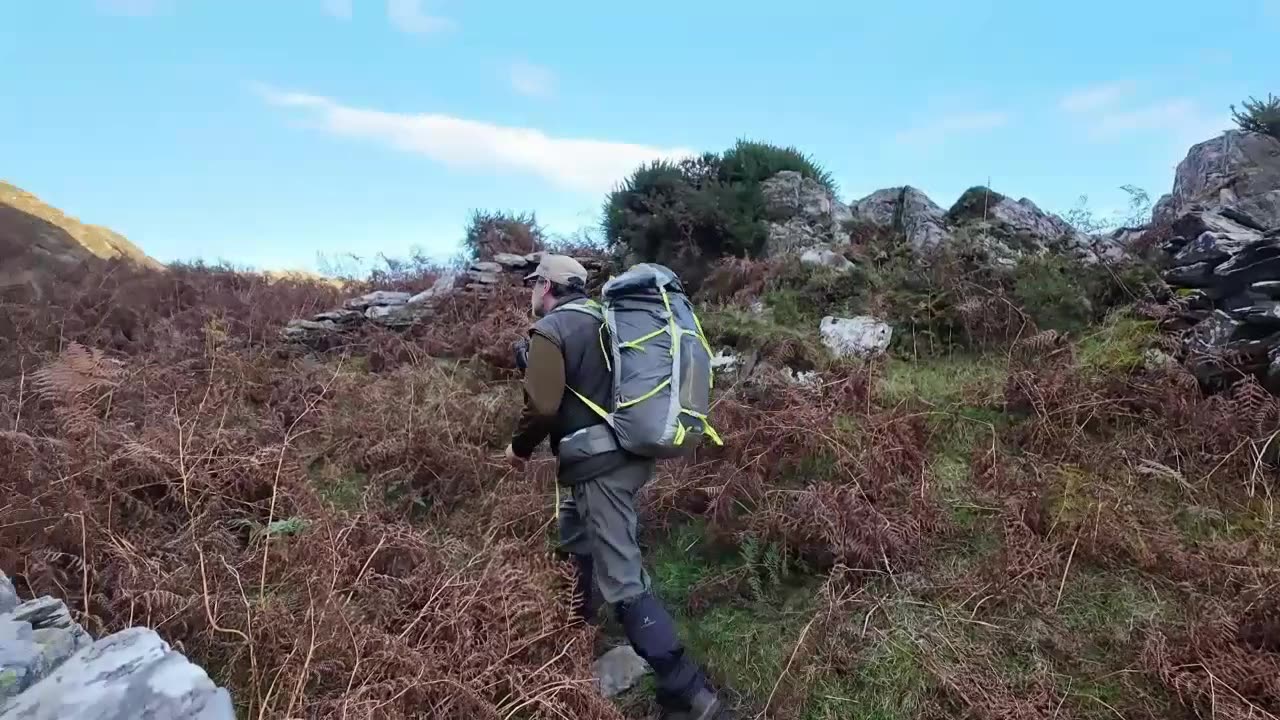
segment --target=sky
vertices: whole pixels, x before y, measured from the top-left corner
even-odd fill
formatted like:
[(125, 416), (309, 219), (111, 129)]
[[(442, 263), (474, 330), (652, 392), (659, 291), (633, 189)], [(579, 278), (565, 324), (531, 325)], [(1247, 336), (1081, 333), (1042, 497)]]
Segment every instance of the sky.
[(1126, 206), (1122, 185), (1138, 186), (1155, 198), (1171, 189), (1174, 168), (1190, 146), (1232, 126), (1229, 105), (1280, 90), (1280, 65), (1268, 49), (1280, 42), (1280, 0), (1077, 2), (773, 0), (495, 2), (476, 0), (0, 0), (0, 176), (87, 222), (113, 227), (162, 262), (203, 259), (265, 269), (322, 269), (324, 258), (453, 254), (473, 209), (531, 212), (555, 234), (596, 227), (606, 193), (646, 160), (730, 147), (739, 137), (797, 146), (832, 171), (846, 202), (891, 185), (914, 184), (946, 208), (968, 187), (980, 184), (1064, 213), (1086, 194), (1089, 208), (1104, 218)]

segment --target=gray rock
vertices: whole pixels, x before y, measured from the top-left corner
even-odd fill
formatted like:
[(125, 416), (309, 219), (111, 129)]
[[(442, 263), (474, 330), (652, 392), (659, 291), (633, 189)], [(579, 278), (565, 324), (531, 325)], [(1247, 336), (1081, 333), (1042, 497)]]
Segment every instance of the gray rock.
[(1210, 317), (1196, 326), (1188, 339), (1189, 349), (1203, 351), (1224, 348), (1230, 344), (1237, 336), (1241, 323), (1230, 317), (1225, 311), (1217, 310)]
[(290, 321), (282, 331), (286, 338), (301, 337), (316, 334), (324, 334), (336, 332), (341, 328), (331, 320), (319, 320), (295, 319)]
[(1280, 280), (1271, 280), (1267, 281), (1254, 282), (1249, 288), (1253, 291), (1269, 298), (1280, 299)]
[(804, 251), (800, 257), (800, 261), (806, 264), (823, 267), (828, 267), (842, 271), (851, 271), (857, 266), (842, 254), (834, 251), (827, 247), (813, 247)]
[(351, 310), (363, 311), (370, 307), (377, 306), (384, 306), (406, 304), (411, 296), (410, 292), (384, 291), (379, 290), (349, 300), (344, 303), (344, 307)]
[(79, 651), (46, 677), (0, 706), (0, 716), (6, 720), (102, 720), (106, 718), (151, 718), (155, 720), (234, 720), (235, 715), (229, 694), (214, 684), (203, 670), (175, 652), (153, 631), (143, 628), (131, 628), (106, 637)]
[(319, 313), (313, 316), (312, 320), (319, 322), (329, 321), (341, 325), (350, 325), (359, 323), (364, 319), (365, 313), (355, 310), (337, 309)]
[(504, 267), (496, 262), (476, 262), (472, 263), (466, 274), (470, 284), (487, 286), (497, 284), (504, 273)]
[(77, 651), (91, 644), (91, 639), (72, 618), (64, 603), (48, 596), (18, 604), (0, 618), (0, 702), (14, 697), (51, 673)]
[(494, 256), (493, 261), (508, 271), (517, 271), (522, 270), (528, 267), (532, 264), (536, 265), (536, 261), (530, 262), (529, 256), (509, 253), (499, 253)]
[(64, 629), (76, 627), (68, 609), (63, 602), (48, 596), (38, 598), (21, 603), (8, 614), (12, 620), (30, 623), (32, 627), (36, 629), (59, 628)]
[(1152, 224), (1157, 226), (1172, 222), (1176, 216), (1177, 208), (1177, 201), (1172, 193), (1168, 193), (1163, 195), (1158, 199), (1153, 208)]
[(769, 225), (768, 254), (777, 254), (818, 244), (843, 242), (846, 238), (842, 225), (851, 218), (850, 210), (822, 184), (795, 171), (782, 171), (762, 183), (761, 188), (764, 198)]
[(1260, 234), (1251, 231), (1246, 234), (1206, 231), (1184, 246), (1173, 258), (1171, 265), (1175, 267), (1204, 263), (1215, 265), (1230, 258), (1241, 251), (1249, 243), (1260, 239)]
[(853, 218), (878, 228), (902, 233), (910, 247), (916, 252), (924, 253), (946, 244), (951, 240), (945, 211), (931, 200), (925, 193), (911, 186), (903, 186), (878, 190), (854, 203), (852, 207)]
[(456, 272), (449, 272), (442, 275), (428, 288), (412, 296), (408, 301), (407, 305), (418, 305), (432, 301), (450, 294), (456, 287), (460, 275)]
[(761, 183), (761, 190), (765, 201), (766, 211), (771, 219), (784, 222), (796, 216), (816, 224), (843, 222), (851, 217), (849, 208), (845, 206), (821, 183), (796, 171), (782, 171)]
[(9, 612), (18, 606), (19, 602), (15, 587), (10, 579), (2, 573), (0, 573), (0, 614)]
[(1213, 273), (1217, 295), (1223, 297), (1232, 294), (1256, 282), (1280, 279), (1280, 248), (1273, 245), (1255, 243), (1247, 247), (1214, 268)]
[(1207, 232), (1220, 236), (1230, 243), (1240, 246), (1260, 238), (1261, 233), (1251, 227), (1237, 222), (1217, 212), (1194, 210), (1182, 214), (1174, 220), (1170, 229), (1175, 235), (1185, 238), (1198, 238)]
[(860, 316), (852, 318), (838, 318), (826, 315), (821, 321), (819, 330), (823, 343), (834, 353), (839, 356), (870, 357), (884, 352), (889, 346), (892, 336), (892, 328), (886, 323), (876, 318), (868, 316)]
[(767, 253), (774, 256), (802, 249), (821, 244), (825, 244), (832, 241), (833, 237), (829, 230), (811, 224), (801, 218), (796, 217), (782, 223), (772, 222), (768, 223)]
[(1272, 301), (1266, 301), (1245, 306), (1238, 309), (1228, 311), (1233, 318), (1247, 324), (1275, 329), (1280, 327), (1280, 302)]
[(1157, 204), (1152, 218), (1158, 222), (1178, 215), (1195, 207), (1210, 209), (1230, 208), (1245, 214), (1261, 227), (1271, 228), (1280, 226), (1280, 141), (1267, 135), (1232, 129), (1217, 137), (1193, 146), (1177, 168), (1172, 193)]
[(366, 311), (366, 317), (370, 321), (389, 328), (403, 328), (408, 327), (430, 316), (434, 309), (427, 303), (419, 303), (396, 306), (372, 307)]
[(607, 698), (613, 698), (634, 686), (652, 669), (628, 644), (610, 649), (594, 662), (594, 672), (596, 681), (602, 695)]

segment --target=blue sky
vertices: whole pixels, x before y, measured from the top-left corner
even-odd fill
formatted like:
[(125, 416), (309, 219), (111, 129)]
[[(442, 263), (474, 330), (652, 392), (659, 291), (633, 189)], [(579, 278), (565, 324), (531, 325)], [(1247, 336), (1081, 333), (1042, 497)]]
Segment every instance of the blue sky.
[(595, 224), (604, 194), (640, 160), (694, 150), (721, 150), (740, 136), (796, 145), (832, 169), (846, 202), (885, 186), (913, 183), (946, 207), (967, 187), (990, 180), (995, 189), (1065, 212), (1083, 193), (1102, 215), (1124, 206), (1120, 185), (1135, 184), (1156, 197), (1171, 187), (1173, 168), (1191, 144), (1230, 126), (1229, 104), (1280, 90), (1280, 67), (1271, 51), (1280, 40), (1280, 0), (1206, 2), (888, 2), (818, 1), (472, 2), (457, 0), (16, 0), (0, 5), (0, 174), (76, 216), (120, 230), (160, 260), (220, 259), (263, 268), (312, 268), (324, 256), (454, 252), (472, 208), (532, 211), (555, 232)]

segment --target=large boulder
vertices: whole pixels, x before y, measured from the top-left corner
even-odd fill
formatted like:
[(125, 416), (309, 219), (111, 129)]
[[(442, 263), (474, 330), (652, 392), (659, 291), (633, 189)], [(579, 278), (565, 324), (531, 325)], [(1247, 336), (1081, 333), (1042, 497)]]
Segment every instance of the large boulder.
[(851, 218), (850, 210), (823, 184), (796, 171), (782, 171), (762, 183), (761, 187), (769, 223), (767, 253), (778, 254), (822, 244), (842, 242), (845, 237), (843, 225)]
[(922, 191), (909, 185), (878, 190), (855, 202), (852, 207), (853, 219), (874, 228), (902, 233), (911, 249), (920, 253), (928, 252), (950, 241), (951, 235), (947, 225), (946, 213)]
[(1280, 227), (1280, 140), (1264, 134), (1232, 130), (1210, 140), (1194, 145), (1177, 168), (1173, 190), (1158, 201), (1153, 212), (1153, 223), (1159, 225), (1172, 223), (1188, 211), (1200, 209), (1237, 213), (1248, 218), (1244, 223), (1262, 229)]

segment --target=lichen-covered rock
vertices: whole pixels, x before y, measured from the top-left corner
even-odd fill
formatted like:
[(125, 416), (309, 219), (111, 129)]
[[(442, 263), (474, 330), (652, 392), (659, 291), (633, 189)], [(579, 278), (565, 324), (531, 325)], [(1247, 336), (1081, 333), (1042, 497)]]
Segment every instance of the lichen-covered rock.
[(923, 192), (911, 185), (879, 190), (853, 203), (852, 210), (854, 219), (880, 229), (901, 232), (912, 249), (917, 252), (927, 252), (948, 243), (952, 237), (948, 227), (946, 213)]
[(613, 698), (632, 687), (651, 671), (650, 667), (635, 651), (630, 645), (622, 645), (608, 651), (594, 662), (594, 672), (596, 681), (602, 695), (607, 698)]
[(828, 316), (822, 319), (819, 328), (823, 343), (834, 353), (839, 356), (853, 356), (867, 358), (884, 352), (889, 346), (892, 336), (892, 328), (886, 323), (876, 318), (868, 316), (860, 316), (852, 318), (839, 318)]
[(0, 706), (0, 718), (7, 720), (101, 720), (109, 718), (148, 718), (155, 720), (234, 720), (235, 716), (229, 693), (215, 685), (201, 668), (190, 663), (152, 631), (145, 628), (131, 628), (106, 637), (79, 651), (38, 682)]
[(1173, 191), (1160, 199), (1153, 212), (1153, 221), (1157, 223), (1168, 222), (1191, 209), (1221, 210), (1226, 209), (1241, 213), (1259, 227), (1268, 229), (1280, 226), (1280, 141), (1267, 135), (1232, 129), (1210, 140), (1194, 145), (1177, 168)]
[(782, 171), (762, 183), (761, 188), (769, 221), (767, 253), (775, 255), (824, 243), (841, 242), (844, 238), (843, 225), (852, 217), (849, 208), (821, 183), (794, 171)]
[(800, 261), (805, 264), (823, 267), (829, 267), (837, 270), (850, 271), (856, 267), (854, 263), (842, 254), (835, 251), (828, 247), (813, 247), (805, 250), (800, 256)]

